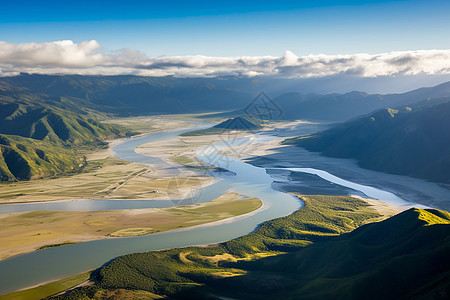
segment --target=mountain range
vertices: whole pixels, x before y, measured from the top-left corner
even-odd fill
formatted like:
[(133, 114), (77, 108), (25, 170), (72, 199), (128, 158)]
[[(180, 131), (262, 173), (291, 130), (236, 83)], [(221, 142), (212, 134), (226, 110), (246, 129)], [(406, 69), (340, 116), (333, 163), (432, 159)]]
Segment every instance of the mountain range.
[(325, 156), (344, 158), (355, 158), (361, 167), (379, 171), (416, 177), (438, 182), (450, 183), (450, 98), (438, 98), (419, 102), (414, 105), (402, 107), (395, 109), (388, 108), (379, 110), (363, 117), (343, 123), (337, 126), (311, 136), (304, 136), (288, 140), (285, 142), (295, 144), (311, 151), (320, 152)]
[[(62, 97), (76, 99), (82, 102), (84, 106), (103, 111), (118, 113), (124, 115), (137, 114), (209, 112), (230, 110), (239, 115), (250, 104), (255, 96), (264, 89), (274, 89), (276, 85), (283, 86), (282, 82), (231, 76), (226, 77), (202, 78), (151, 77), (133, 76), (90, 76), (68, 75), (36, 75), (22, 74), (18, 76), (0, 78), (0, 83), (4, 84), (33, 93), (44, 94), (51, 98), (57, 99)], [(368, 94), (364, 92), (353, 92), (342, 94), (316, 94), (296, 92), (283, 93), (277, 89), (276, 97), (272, 99), (281, 109), (280, 119), (303, 119), (333, 122), (344, 121), (377, 109), (410, 104), (424, 99), (450, 96), (450, 81), (434, 87), (418, 89), (410, 92), (398, 94)], [(297, 90), (290, 83), (289, 90)]]
[[(37, 75), (22, 74), (18, 76), (0, 78), (0, 131), (2, 135), (1, 180), (27, 179), (65, 172), (78, 169), (80, 164), (78, 158), (74, 164), (73, 154), (65, 151), (76, 145), (100, 145), (105, 138), (127, 135), (126, 129), (100, 122), (112, 114), (125, 116), (142, 114), (211, 112), (229, 110), (216, 115), (232, 119), (243, 115), (243, 109), (253, 104), (251, 94), (264, 85), (248, 78), (233, 77), (199, 78), (116, 76)], [(285, 93), (272, 100), (281, 112), (279, 119), (289, 120), (300, 119), (334, 122), (349, 121), (328, 131), (309, 138), (294, 141), (310, 150), (322, 152), (326, 155), (338, 157), (356, 158), (361, 166), (382, 171), (419, 177), (441, 182), (448, 182), (448, 125), (446, 97), (450, 96), (450, 81), (439, 86), (418, 89), (407, 93), (382, 95), (357, 92), (324, 95), (316, 94)], [(46, 156), (39, 155), (34, 151), (24, 151), (20, 149), (37, 149), (37, 140), (41, 145), (39, 149), (46, 152)], [(66, 149), (54, 152), (48, 150), (55, 147)], [(362, 115), (369, 114), (375, 110), (379, 111), (357, 120)], [(440, 107), (431, 108), (440, 103), (444, 103)], [(57, 160), (55, 152), (61, 155)]]

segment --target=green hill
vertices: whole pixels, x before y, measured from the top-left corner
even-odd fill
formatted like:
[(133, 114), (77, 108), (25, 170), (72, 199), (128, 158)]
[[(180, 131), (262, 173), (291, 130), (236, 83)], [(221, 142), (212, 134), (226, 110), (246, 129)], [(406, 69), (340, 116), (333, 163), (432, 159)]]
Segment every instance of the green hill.
[[(297, 252), (259, 260), (252, 262), (243, 262), (235, 266), (248, 272), (247, 275), (219, 282), (217, 290), (221, 292), (232, 288), (235, 292), (226, 294), (242, 299), (257, 299), (261, 297), (268, 299), (416, 299), (446, 299), (450, 294), (450, 259), (448, 255), (450, 248), (450, 214), (441, 211), (431, 210), (411, 209), (382, 222), (365, 225), (348, 234), (307, 247)], [(256, 286), (263, 286), (267, 282), (271, 283), (255, 294)], [(278, 277), (277, 281), (273, 282), (274, 277)]]
[(83, 100), (64, 98), (53, 98), (46, 95), (33, 93), (25, 88), (17, 88), (4, 82), (0, 82), (0, 181), (26, 180), (30, 179), (69, 173), (79, 171), (84, 164), (84, 160), (75, 149), (81, 147), (94, 147), (103, 146), (103, 139), (127, 135), (128, 130), (117, 126), (103, 123), (98, 120), (107, 116), (94, 110), (95, 106), (86, 104)]
[(447, 97), (436, 101), (425, 101), (414, 106), (397, 109), (384, 109), (364, 117), (347, 122), (315, 135), (287, 140), (286, 143), (292, 143), (312, 151), (320, 152), (327, 156), (343, 158), (356, 158), (360, 167), (391, 173), (411, 176), (439, 182), (450, 183), (450, 102)]
[(209, 135), (226, 134), (231, 131), (250, 131), (257, 130), (261, 128), (255, 121), (247, 119), (247, 118), (239, 116), (240, 117), (231, 118), (224, 121), (210, 128), (199, 130), (191, 131), (181, 134), (181, 136), (190, 136)]
[(259, 129), (259, 126), (256, 124), (243, 117), (235, 117), (237, 118), (232, 118), (220, 123), (220, 124), (215, 125), (214, 128), (218, 128), (230, 130), (248, 130)]
[(52, 143), (44, 141), (16, 136), (0, 134), (0, 181), (10, 181), (36, 179), (42, 177), (73, 173), (81, 170), (85, 163), (84, 158), (73, 150), (68, 148), (56, 146)]
[(108, 124), (104, 124), (89, 116), (84, 116), (62, 109), (43, 104), (13, 103), (4, 103), (0, 98), (0, 133), (4, 134), (15, 135), (67, 145), (92, 143), (93, 144), (97, 143), (106, 138), (120, 135), (123, 129)]
[(104, 299), (100, 296), (121, 288), (133, 291), (143, 290), (175, 299), (409, 299), (413, 298), (432, 299), (446, 299), (450, 292), (450, 259), (448, 255), (450, 248), (450, 213), (436, 210), (411, 209), (381, 222), (365, 224), (376, 221), (379, 215), (367, 207), (366, 203), (356, 198), (328, 196), (302, 196), (306, 206), (289, 216), (266, 222), (253, 233), (216, 246), (184, 248), (133, 254), (117, 258), (96, 272), (96, 282), (94, 286), (77, 289), (54, 299)]

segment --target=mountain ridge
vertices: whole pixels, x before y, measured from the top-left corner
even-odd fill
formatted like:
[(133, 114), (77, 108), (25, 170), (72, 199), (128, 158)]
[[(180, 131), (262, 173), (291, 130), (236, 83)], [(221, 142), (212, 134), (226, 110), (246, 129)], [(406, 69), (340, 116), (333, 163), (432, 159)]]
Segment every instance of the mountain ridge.
[(389, 108), (383, 109), (362, 117), (343, 123), (325, 131), (309, 136), (295, 138), (284, 141), (287, 144), (294, 144), (315, 152), (319, 152), (326, 156), (342, 158), (355, 158), (361, 167), (384, 172), (410, 176), (446, 183), (450, 183), (450, 151), (450, 117), (450, 98), (443, 98), (436, 101), (427, 100), (415, 106), (410, 106), (394, 109)]
[[(170, 113), (216, 111), (231, 110), (236, 115), (242, 114), (241, 110), (251, 103), (254, 96), (263, 89), (270, 87), (270, 82), (259, 83), (259, 80), (229, 76), (225, 77), (206, 78), (149, 77), (128, 75), (106, 76), (58, 75), (37, 75), (24, 74), (14, 77), (2, 77), (0, 80), (18, 88), (26, 88), (35, 93), (41, 93), (53, 97), (64, 97), (82, 99), (86, 105), (92, 105), (105, 112), (120, 113), (124, 115), (131, 114)], [(337, 93), (321, 94), (293, 92), (281, 93), (271, 100), (277, 103), (283, 112), (280, 119), (304, 119), (334, 122), (344, 121), (377, 109), (410, 104), (422, 100), (444, 96), (450, 96), (450, 81), (436, 86), (416, 89), (409, 92), (396, 94), (370, 94), (363, 92), (353, 91), (342, 94)]]

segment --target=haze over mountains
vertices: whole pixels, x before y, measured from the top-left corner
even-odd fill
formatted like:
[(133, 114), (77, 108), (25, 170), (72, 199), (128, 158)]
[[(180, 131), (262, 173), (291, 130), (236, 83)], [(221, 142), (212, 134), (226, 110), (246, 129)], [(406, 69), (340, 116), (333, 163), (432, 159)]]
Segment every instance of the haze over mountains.
[[(342, 207), (336, 206), (337, 199), (332, 196), (325, 205), (325, 198), (312, 205), (307, 205), (296, 213), (264, 223), (254, 233), (212, 247), (189, 248), (187, 253), (179, 253), (180, 249), (127, 255), (114, 260), (97, 271), (95, 284), (72, 289), (66, 294), (57, 295), (53, 299), (96, 299), (96, 293), (103, 290), (132, 292), (139, 290), (181, 299), (211, 299), (211, 294), (240, 299), (297, 299), (300, 295), (312, 299), (335, 299), (337, 295), (350, 299), (366, 299), (426, 297), (437, 298), (449, 294), (450, 288), (448, 284), (449, 214), (443, 211), (411, 209), (384, 221), (357, 227), (377, 216), (377, 212), (363, 210), (369, 204), (355, 198), (345, 199)], [(0, 181), (28, 180), (83, 171), (85, 160), (80, 149), (102, 147), (105, 139), (133, 134), (126, 129), (103, 122), (113, 115), (123, 116), (168, 113), (222, 112), (214, 114), (228, 119), (209, 129), (187, 133), (183, 135), (205, 135), (225, 130), (258, 130), (260, 125), (253, 122), (253, 116), (240, 116), (251, 101), (256, 88), (248, 78), (191, 78), (116, 76), (62, 76), (23, 75), (0, 79)], [(417, 177), (441, 183), (450, 183), (450, 82), (433, 87), (418, 89), (407, 93), (383, 95), (360, 92), (321, 95), (317, 94), (285, 93), (271, 100), (283, 111), (280, 120), (306, 119), (335, 123), (334, 127), (312, 136), (293, 138), (289, 142), (329, 156), (358, 159), (360, 166), (380, 171)], [(221, 272), (229, 273), (239, 271), (240, 276), (216, 276)], [(278, 256), (261, 258), (258, 254), (276, 253)], [(210, 260), (198, 255), (212, 255)], [(254, 256), (250, 261), (240, 259)]]
[[(328, 94), (324, 95), (299, 92), (286, 93), (285, 90), (292, 90), (293, 82), (288, 84), (289, 80), (273, 80), (244, 77), (189, 78), (122, 76), (33, 75), (24, 74), (19, 76), (0, 78), (1, 82), (10, 84), (13, 88), (24, 89), (30, 93), (44, 94), (56, 99), (60, 97), (77, 98), (84, 106), (103, 111), (127, 114), (131, 113), (136, 114), (167, 113), (218, 111), (244, 109), (261, 90), (273, 90), (273, 99), (283, 111), (280, 118), (285, 119), (311, 119), (336, 122), (345, 120), (382, 108), (411, 104), (420, 100), (450, 95), (450, 82), (429, 88), (421, 88), (407, 93), (382, 95), (378, 94), (369, 94), (362, 92), (351, 92), (343, 94)], [(302, 85), (294, 90), (302, 91)], [(291, 87), (283, 89), (287, 85)]]
[[(72, 145), (99, 145), (104, 138), (126, 135), (126, 130), (99, 122), (111, 113), (122, 116), (143, 114), (211, 112), (229, 110), (225, 115), (236, 116), (251, 102), (258, 88), (268, 85), (247, 77), (194, 78), (118, 76), (34, 75), (23, 74), (19, 76), (0, 78), (0, 133), (2, 137), (1, 180), (27, 179), (79, 169), (79, 160), (73, 160)], [(417, 89), (407, 93), (382, 95), (359, 92), (321, 95), (317, 94), (285, 93), (272, 100), (283, 111), (279, 118), (285, 120), (303, 119), (330, 122), (341, 122), (378, 110), (408, 105), (413, 108), (412, 114), (405, 111), (393, 114), (393, 110), (385, 110), (337, 128), (323, 134), (323, 138), (316, 137), (298, 142), (304, 147), (332, 156), (358, 158), (361, 166), (383, 171), (414, 176), (448, 183), (447, 166), (450, 160), (447, 154), (448, 145), (448, 105), (443, 104), (436, 108), (431, 108), (439, 103), (447, 102), (450, 95), (450, 82), (433, 87)], [(422, 105), (416, 103), (431, 98)], [(404, 140), (397, 137), (405, 132)], [(52, 152), (55, 147), (64, 150)], [(59, 153), (58, 159), (53, 153)]]
[(415, 105), (394, 109), (389, 108), (380, 110), (366, 116), (345, 123), (320, 133), (307, 137), (302, 137), (287, 141), (303, 147), (311, 151), (317, 151), (327, 156), (345, 158), (355, 158), (362, 167), (385, 172), (422, 178), (439, 182), (450, 183), (450, 97), (421, 101)]

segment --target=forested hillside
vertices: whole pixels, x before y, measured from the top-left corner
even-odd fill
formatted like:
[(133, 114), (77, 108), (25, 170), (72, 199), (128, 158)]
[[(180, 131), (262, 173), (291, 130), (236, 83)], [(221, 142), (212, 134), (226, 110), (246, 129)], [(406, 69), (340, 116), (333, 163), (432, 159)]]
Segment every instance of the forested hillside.
[(84, 166), (84, 158), (76, 151), (76, 147), (97, 147), (103, 145), (103, 139), (127, 135), (127, 130), (117, 126), (103, 123), (99, 120), (107, 117), (94, 109), (95, 105), (87, 105), (84, 100), (72, 99), (61, 97), (51, 97), (47, 95), (34, 93), (24, 88), (17, 88), (0, 81), (0, 181), (26, 180), (54, 175), (70, 173), (79, 171)]
[(398, 109), (383, 109), (358, 119), (348, 122), (314, 135), (287, 140), (286, 143), (292, 143), (312, 151), (317, 151), (327, 156), (345, 158), (355, 158), (362, 167), (390, 173), (406, 175), (450, 184), (450, 99), (445, 97), (440, 99), (424, 101), (410, 107), (405, 107)]
[(291, 215), (266, 222), (253, 233), (222, 244), (206, 247), (192, 247), (126, 255), (112, 261), (97, 272), (96, 285), (77, 289), (52, 299), (106, 299), (102, 295), (112, 294), (119, 289), (127, 289), (130, 295), (139, 290), (178, 299), (336, 299), (336, 294), (345, 299), (407, 299), (418, 298), (443, 299), (450, 294), (450, 260), (447, 254), (450, 249), (450, 216), (447, 212), (435, 210), (410, 209), (384, 221), (363, 225), (376, 220), (379, 215), (368, 208), (366, 202), (350, 197), (316, 196), (303, 197), (305, 207)]

